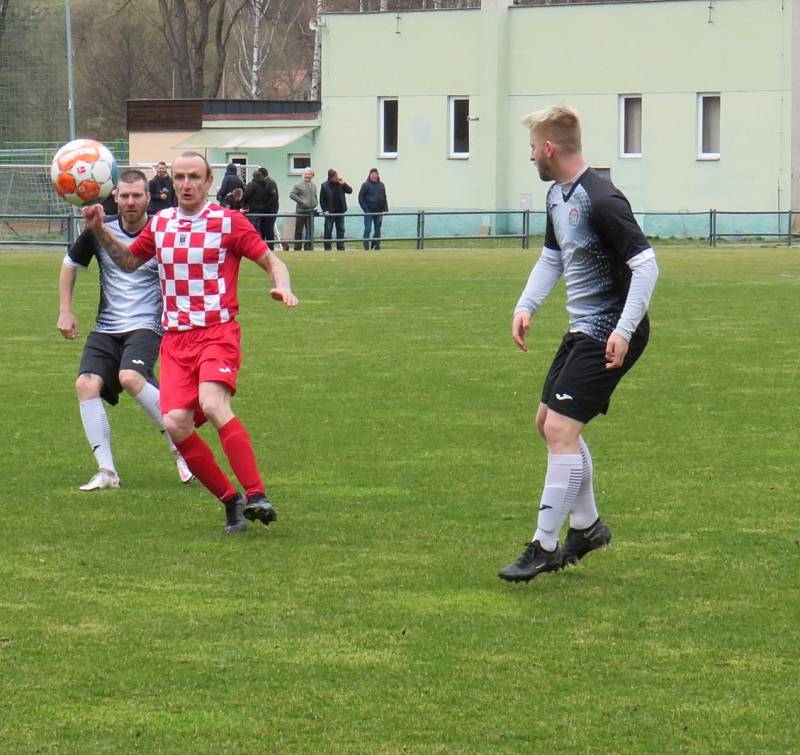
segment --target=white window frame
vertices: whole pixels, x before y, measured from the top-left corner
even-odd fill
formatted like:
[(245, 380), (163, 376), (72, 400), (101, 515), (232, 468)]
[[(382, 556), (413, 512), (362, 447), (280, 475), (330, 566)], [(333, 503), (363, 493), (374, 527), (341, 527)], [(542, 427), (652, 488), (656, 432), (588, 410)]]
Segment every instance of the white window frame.
[[(378, 138), (379, 142), (379, 157), (386, 159), (394, 159), (398, 157), (399, 141), (399, 102), (397, 97), (378, 97), (379, 128)], [(395, 137), (397, 143), (395, 151), (385, 150), (385, 105), (388, 101), (397, 103), (397, 121), (396, 126), (397, 130)]]
[[(619, 96), (619, 157), (626, 159), (642, 158), (642, 144), (643, 100), (641, 94), (628, 94)], [(639, 145), (639, 150), (630, 152), (626, 150), (626, 145), (628, 132), (627, 105), (633, 101), (638, 101), (639, 105), (638, 135)]]
[[(469, 149), (465, 152), (455, 152), (455, 103), (459, 101), (470, 101), (470, 96), (448, 96), (449, 131), (448, 157), (451, 159), (469, 159), (470, 155)], [(468, 140), (469, 138), (469, 115), (467, 118)]]
[(246, 182), (247, 167), (248, 163), (248, 158), (247, 154), (237, 153), (226, 153), (226, 165), (232, 163), (236, 164), (239, 177), (243, 179)]
[[(720, 151), (721, 145), (721, 94), (718, 92), (702, 92), (697, 94), (697, 160), (719, 160), (721, 155)], [(718, 101), (717, 124), (717, 132), (716, 136), (717, 144), (717, 151), (704, 151), (703, 141), (705, 122), (705, 103), (707, 99), (715, 99)]]
[[(311, 157), (310, 153), (290, 153), (288, 156), (288, 175), (302, 175), (307, 168), (311, 167)], [(297, 158), (308, 159), (308, 165), (300, 167), (295, 165), (295, 161)]]

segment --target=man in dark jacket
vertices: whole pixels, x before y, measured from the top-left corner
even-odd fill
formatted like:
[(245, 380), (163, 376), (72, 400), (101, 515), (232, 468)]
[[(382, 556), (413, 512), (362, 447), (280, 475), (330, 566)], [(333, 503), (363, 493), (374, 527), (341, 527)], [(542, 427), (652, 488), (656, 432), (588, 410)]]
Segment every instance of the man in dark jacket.
[(217, 202), (221, 203), (227, 195), (237, 188), (245, 189), (245, 185), (239, 175), (238, 170), (238, 166), (232, 162), (227, 165), (226, 171), (219, 189), (216, 195)]
[(155, 176), (149, 182), (150, 203), (148, 207), (148, 214), (153, 215), (161, 210), (176, 206), (177, 202), (172, 180), (168, 173), (168, 169), (167, 165), (164, 161), (160, 161), (157, 166)]
[(256, 170), (253, 176), (253, 180), (247, 184), (244, 193), (244, 209), (248, 214), (249, 219), (261, 236), (269, 245), (272, 250), (274, 246), (275, 217), (279, 208), (279, 197), (277, 185), (269, 176), (267, 169), (262, 167)]
[(366, 251), (370, 246), (370, 234), (374, 224), (374, 234), (371, 244), (373, 250), (380, 250), (381, 229), (383, 213), (388, 212), (388, 204), (385, 186), (380, 180), (378, 169), (374, 168), (369, 171), (367, 180), (362, 184), (359, 194), (359, 205), (364, 213), (364, 222), (363, 247)]
[(337, 250), (344, 251), (345, 225), (344, 213), (347, 211), (346, 194), (351, 194), (353, 190), (346, 181), (339, 176), (336, 170), (328, 169), (328, 180), (320, 186), (320, 206), (324, 215), (324, 250), (331, 250), (332, 246), (331, 239), (332, 226), (336, 225)]

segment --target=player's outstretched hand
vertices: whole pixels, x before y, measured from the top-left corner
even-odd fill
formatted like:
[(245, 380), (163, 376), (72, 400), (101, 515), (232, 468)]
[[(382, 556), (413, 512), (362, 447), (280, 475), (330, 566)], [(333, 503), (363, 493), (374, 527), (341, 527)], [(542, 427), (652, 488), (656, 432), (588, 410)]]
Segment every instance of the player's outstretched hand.
[(606, 369), (615, 369), (621, 367), (628, 350), (629, 343), (623, 336), (613, 331), (607, 342), (605, 354), (606, 364)]
[(105, 215), (102, 205), (98, 203), (81, 208), (81, 213), (88, 228), (93, 229), (102, 225)]
[(299, 301), (295, 295), (289, 290), (288, 291), (283, 289), (273, 288), (270, 292), (270, 296), (277, 301), (282, 301), (289, 307), (293, 307), (298, 305)]
[(530, 331), (530, 323), (531, 317), (530, 313), (525, 310), (514, 315), (512, 323), (512, 337), (518, 348), (525, 352), (529, 351), (525, 341), (526, 334)]
[(79, 330), (77, 321), (73, 314), (60, 314), (57, 323), (57, 328), (65, 339), (72, 340), (76, 338), (79, 334)]

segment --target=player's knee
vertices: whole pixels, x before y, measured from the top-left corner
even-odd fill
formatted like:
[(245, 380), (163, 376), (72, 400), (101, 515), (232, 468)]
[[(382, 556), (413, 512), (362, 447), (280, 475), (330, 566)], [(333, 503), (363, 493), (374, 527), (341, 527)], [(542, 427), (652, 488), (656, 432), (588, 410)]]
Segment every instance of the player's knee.
[(547, 412), (543, 422), (541, 432), (550, 450), (558, 452), (566, 446), (572, 446), (576, 441), (581, 427), (576, 423), (554, 412)]
[(169, 412), (162, 417), (163, 424), (165, 429), (174, 442), (179, 442), (188, 437), (194, 430), (192, 419), (176, 413)]
[(102, 379), (98, 376), (90, 373), (81, 373), (76, 380), (75, 387), (79, 400), (83, 401), (98, 397), (102, 389), (103, 383)]
[(118, 376), (120, 384), (125, 391), (132, 395), (137, 395), (144, 386), (145, 379), (142, 375), (134, 370), (124, 369), (119, 371)]

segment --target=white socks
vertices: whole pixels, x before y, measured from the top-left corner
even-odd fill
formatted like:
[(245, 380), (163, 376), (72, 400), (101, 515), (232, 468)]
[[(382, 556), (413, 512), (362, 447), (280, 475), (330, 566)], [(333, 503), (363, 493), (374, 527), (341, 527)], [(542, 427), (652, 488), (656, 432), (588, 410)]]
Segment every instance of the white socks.
[(583, 481), (583, 454), (548, 454), (548, 466), (540, 506), (536, 530), (533, 537), (547, 551), (555, 550), (561, 528), (567, 516), (571, 511)]
[(111, 450), (111, 435), (110, 424), (101, 398), (97, 397), (79, 403), (81, 418), (86, 436), (100, 469), (104, 469), (116, 473)]
[(164, 428), (160, 408), (159, 395), (159, 391), (155, 386), (147, 381), (142, 389), (134, 398), (141, 406), (147, 415), (163, 436), (167, 441), (174, 455), (178, 454), (177, 448)]
[(532, 539), (537, 540), (544, 549), (552, 551), (556, 547), (561, 528), (567, 516), (570, 516), (570, 526), (576, 529), (585, 529), (591, 526), (598, 518), (593, 486), (593, 466), (591, 454), (583, 438), (579, 435), (580, 454), (548, 454), (548, 466), (540, 506), (536, 530)]
[(591, 526), (598, 519), (599, 515), (596, 506), (593, 487), (593, 467), (591, 454), (583, 438), (579, 436), (580, 449), (583, 460), (583, 480), (570, 513), (570, 526), (576, 529), (585, 529)]

